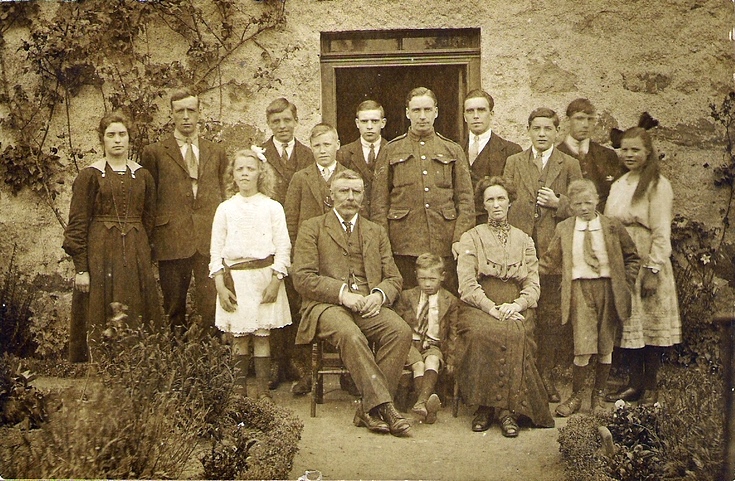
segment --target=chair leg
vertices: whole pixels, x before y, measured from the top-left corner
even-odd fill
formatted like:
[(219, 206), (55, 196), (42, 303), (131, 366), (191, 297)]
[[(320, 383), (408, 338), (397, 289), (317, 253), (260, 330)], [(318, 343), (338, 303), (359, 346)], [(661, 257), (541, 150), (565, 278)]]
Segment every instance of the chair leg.
[(310, 413), (311, 417), (316, 417), (316, 408), (318, 393), (318, 379), (319, 375), (318, 372), (321, 366), (320, 351), (319, 341), (312, 342), (311, 365), (312, 387)]

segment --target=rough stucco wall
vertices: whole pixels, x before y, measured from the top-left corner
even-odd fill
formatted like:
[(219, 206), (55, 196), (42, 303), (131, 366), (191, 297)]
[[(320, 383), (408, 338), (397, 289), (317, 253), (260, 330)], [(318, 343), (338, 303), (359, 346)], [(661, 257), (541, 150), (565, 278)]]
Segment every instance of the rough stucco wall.
[[(713, 190), (711, 169), (702, 164), (716, 165), (723, 161), (721, 135), (708, 116), (710, 102), (719, 103), (732, 86), (733, 58), (728, 33), (734, 24), (732, 3), (724, 0), (670, 0), (666, 2), (633, 1), (612, 3), (563, 0), (551, 3), (534, 0), (514, 2), (499, 0), (452, 2), (408, 0), (392, 0), (375, 3), (346, 0), (287, 0), (287, 25), (281, 30), (265, 32), (258, 40), (267, 53), (252, 44), (244, 45), (223, 67), (223, 81), (234, 80), (222, 90), (222, 104), (217, 88), (202, 95), (202, 120), (219, 120), (225, 127), (220, 137), (233, 145), (244, 146), (266, 138), (265, 107), (275, 97), (286, 96), (298, 104), (300, 121), (296, 136), (305, 140), (311, 127), (321, 119), (321, 93), (319, 59), (319, 31), (408, 28), (482, 27), (482, 86), (496, 98), (493, 127), (499, 134), (528, 147), (525, 120), (532, 109), (545, 104), (563, 115), (567, 102), (581, 95), (592, 99), (601, 114), (597, 140), (606, 141), (610, 126), (626, 128), (636, 123), (640, 112), (647, 110), (662, 123), (655, 133), (658, 148), (667, 154), (662, 166), (665, 175), (672, 181), (676, 196), (675, 210), (713, 224), (718, 221), (717, 208), (722, 202), (721, 195)], [(25, 272), (70, 278), (71, 264), (60, 249), (62, 230), (47, 206), (27, 191), (16, 197), (0, 185), (0, 250), (5, 253), (13, 242), (19, 243), (19, 261)], [(94, 129), (104, 108), (100, 90), (87, 86), (70, 104), (75, 145), (88, 152), (81, 164), (93, 161), (99, 149)], [(186, 45), (165, 29), (148, 28), (148, 43), (166, 47), (150, 51), (156, 61), (185, 58)], [(283, 56), (286, 49), (290, 51), (274, 74), (281, 80), (259, 91), (251, 77), (257, 65)], [(71, 166), (57, 204), (66, 217), (74, 171)], [(15, 28), (6, 34), (6, 53), (15, 52), (28, 30)], [(55, 117), (49, 136), (62, 135), (66, 128), (64, 114)], [(161, 99), (159, 116), (162, 125), (168, 118), (167, 99)], [(44, 8), (52, 12), (54, 4), (46, 3)], [(20, 63), (13, 66), (19, 76)], [(0, 132), (0, 141), (8, 139)]]

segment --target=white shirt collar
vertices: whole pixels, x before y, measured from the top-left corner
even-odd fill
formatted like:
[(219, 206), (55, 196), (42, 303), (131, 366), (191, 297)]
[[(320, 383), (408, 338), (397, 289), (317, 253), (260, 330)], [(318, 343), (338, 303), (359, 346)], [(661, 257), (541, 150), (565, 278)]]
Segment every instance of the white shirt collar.
[(603, 229), (602, 228), (600, 219), (600, 215), (596, 215), (594, 219), (590, 221), (586, 221), (576, 216), (575, 223), (575, 230), (579, 231), (583, 231), (588, 229), (588, 225), (590, 231), (594, 231)]
[[(339, 221), (342, 228), (346, 231), (346, 229), (344, 225), (345, 219), (343, 219), (341, 215), (338, 213), (336, 209), (333, 209), (333, 211), (337, 217)], [(355, 228), (358, 216), (357, 212), (349, 221), (353, 229)]]
[(360, 138), (360, 142), (363, 149), (367, 149), (369, 150), (371, 145), (373, 146), (376, 151), (380, 148), (380, 145), (382, 138), (379, 137), (375, 142), (371, 143), (366, 141), (361, 137)]
[[(290, 153), (293, 149), (295, 145), (295, 138), (293, 138), (287, 143), (285, 143), (287, 153), (291, 154)], [(284, 143), (278, 141), (274, 138), (273, 140), (275, 145), (276, 145), (278, 152), (282, 154), (282, 151)]]
[[(549, 159), (552, 154), (553, 150), (553, 146), (548, 149), (542, 152), (542, 161), (544, 165), (548, 162)], [(536, 148), (532, 146), (532, 151), (534, 159), (537, 155), (538, 151)]]
[(335, 160), (333, 163), (328, 166), (324, 167), (318, 164), (319, 163), (316, 164), (318, 169), (320, 173), (324, 170), (327, 170), (330, 174), (333, 173), (336, 168), (337, 163)]
[(587, 154), (589, 151), (590, 139), (588, 138), (579, 141), (574, 138), (569, 134), (565, 140), (566, 145), (570, 148), (570, 150), (576, 154), (582, 153)]
[(475, 137), (479, 137), (478, 141), (479, 139), (480, 144), (486, 144), (490, 139), (492, 134), (492, 130), (488, 129), (487, 131), (479, 135), (473, 134), (475, 133), (470, 132), (469, 136), (470, 144), (475, 141)]

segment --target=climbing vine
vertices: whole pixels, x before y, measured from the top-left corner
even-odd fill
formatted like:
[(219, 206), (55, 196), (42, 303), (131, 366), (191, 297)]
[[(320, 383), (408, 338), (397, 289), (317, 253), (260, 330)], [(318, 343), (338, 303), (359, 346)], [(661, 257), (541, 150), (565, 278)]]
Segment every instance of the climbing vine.
[[(71, 168), (75, 174), (79, 169), (79, 160), (92, 151), (82, 151), (73, 135), (71, 105), (83, 89), (91, 87), (100, 93), (106, 110), (123, 109), (133, 121), (132, 157), (136, 160), (143, 146), (158, 139), (165, 130), (165, 125), (158, 121), (159, 103), (169, 89), (185, 85), (192, 86), (202, 93), (218, 89), (221, 115), (224, 89), (229, 85), (240, 85), (244, 79), (223, 80), (222, 69), (237, 50), (249, 43), (258, 47), (263, 54), (254, 60), (251, 92), (268, 88), (279, 81), (274, 72), (296, 47), (288, 47), (276, 54), (269, 51), (256, 40), (264, 32), (282, 27), (285, 22), (285, 0), (271, 0), (246, 2), (233, 0), (187, 0), (129, 1), (88, 0), (81, 2), (59, 2), (51, 14), (48, 3), (44, 9), (36, 2), (0, 2), (0, 105), (7, 113), (0, 123), (8, 145), (0, 145), (0, 174), (13, 193), (28, 189), (39, 195), (51, 209), (62, 226), (66, 224), (55, 202), (59, 185)], [(186, 47), (178, 60), (167, 62), (155, 61), (157, 49), (167, 47), (156, 43), (158, 38), (168, 38), (172, 32)], [(4, 36), (13, 28), (28, 29), (19, 52), (8, 50)], [(22, 73), (8, 71), (8, 59), (17, 57), (18, 53), (25, 55)], [(63, 122), (64, 132), (50, 137), (51, 128), (58, 122)], [(204, 128), (204, 136), (217, 129)]]

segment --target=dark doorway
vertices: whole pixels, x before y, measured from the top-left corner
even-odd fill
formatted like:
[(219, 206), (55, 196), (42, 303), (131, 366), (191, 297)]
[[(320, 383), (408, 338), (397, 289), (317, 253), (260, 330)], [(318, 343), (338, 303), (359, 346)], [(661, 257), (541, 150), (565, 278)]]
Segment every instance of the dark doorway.
[(341, 67), (335, 69), (336, 105), (336, 124), (342, 144), (346, 144), (358, 138), (359, 134), (354, 121), (356, 109), (359, 103), (367, 99), (376, 100), (384, 106), (387, 123), (382, 135), (389, 140), (407, 132), (409, 122), (405, 115), (405, 97), (411, 89), (422, 86), (431, 89), (438, 97), (439, 115), (434, 124), (435, 131), (455, 141), (461, 140), (463, 125), (461, 110), (461, 98), (467, 90), (466, 65), (444, 64), (442, 65)]

